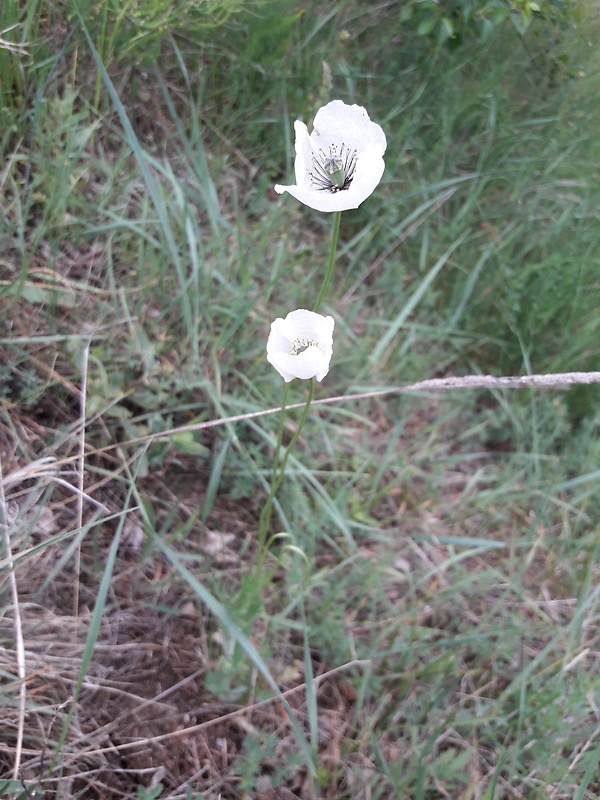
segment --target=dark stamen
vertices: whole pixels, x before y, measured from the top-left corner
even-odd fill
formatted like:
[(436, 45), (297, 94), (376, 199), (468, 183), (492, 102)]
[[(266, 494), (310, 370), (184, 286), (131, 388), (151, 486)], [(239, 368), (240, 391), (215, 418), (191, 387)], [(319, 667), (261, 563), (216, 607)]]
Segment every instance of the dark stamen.
[(348, 189), (353, 179), (357, 162), (357, 151), (348, 149), (343, 142), (338, 153), (336, 144), (330, 145), (328, 156), (323, 150), (312, 153), (313, 171), (309, 172), (312, 185), (319, 190), (334, 193)]

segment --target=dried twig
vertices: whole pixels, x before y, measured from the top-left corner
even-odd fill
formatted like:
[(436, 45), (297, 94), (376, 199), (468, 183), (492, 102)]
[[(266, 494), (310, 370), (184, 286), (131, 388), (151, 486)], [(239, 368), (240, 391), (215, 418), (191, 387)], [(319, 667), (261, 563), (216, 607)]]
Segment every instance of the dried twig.
[(28, 42), (15, 43), (1, 38), (3, 34), (5, 34), (13, 30), (19, 26), (19, 22), (0, 31), (0, 49), (4, 49), (19, 55), (28, 56), (29, 54), (27, 49), (30, 43)]
[[(252, 713), (258, 709), (286, 698), (298, 692), (306, 689), (306, 682), (292, 688), (247, 706), (242, 707), (233, 711), (210, 720), (163, 734), (150, 737), (135, 739), (131, 741), (100, 748), (92, 746), (95, 755), (118, 752), (135, 749), (142, 745), (155, 743), (169, 739), (181, 737), (219, 725), (228, 720)], [(322, 681), (338, 673), (357, 666), (365, 666), (371, 663), (370, 659), (365, 660), (355, 659), (331, 669), (313, 678), (311, 682), (316, 689)]]
[[(429, 379), (403, 386), (313, 400), (312, 407), (321, 406), (394, 395), (443, 391), (454, 389), (467, 389), (480, 388), (493, 390), (511, 388), (558, 388), (563, 389), (573, 385), (600, 384), (600, 372), (569, 372), (561, 373), (497, 377), (489, 375), (471, 375), (467, 376)], [(140, 444), (149, 445), (152, 441), (165, 439), (177, 434), (212, 428), (225, 424), (229, 424), (279, 413), (282, 407), (267, 409), (220, 418), (178, 427), (112, 444), (89, 451), (88, 455), (103, 453), (122, 447)], [(305, 408), (305, 402), (286, 405), (287, 410)], [(75, 461), (80, 456), (71, 456), (57, 462), (61, 465)]]

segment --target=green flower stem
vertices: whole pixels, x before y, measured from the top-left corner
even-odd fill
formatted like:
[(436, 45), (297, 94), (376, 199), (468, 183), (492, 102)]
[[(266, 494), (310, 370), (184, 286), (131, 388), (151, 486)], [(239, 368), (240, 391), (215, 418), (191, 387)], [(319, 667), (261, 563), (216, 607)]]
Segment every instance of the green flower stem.
[(341, 219), (341, 211), (336, 211), (334, 215), (332, 236), (329, 260), (326, 273), (314, 307), (314, 311), (318, 312), (332, 276)]
[(264, 562), (267, 534), (271, 516), (273, 503), (277, 492), (283, 480), (288, 459), (306, 421), (314, 393), (314, 378), (310, 380), (308, 397), (297, 428), (284, 453), (280, 468), (278, 470), (279, 456), (281, 450), (287, 402), (290, 384), (286, 383), (284, 390), (279, 422), (277, 441), (273, 464), (270, 493), (260, 515), (258, 537), (260, 553), (259, 558), (259, 572)]
[[(261, 513), (259, 521), (258, 540), (259, 547), (258, 568), (259, 574), (262, 570), (266, 555), (268, 530), (270, 523), (275, 496), (284, 478), (288, 459), (295, 444), (299, 437), (307, 418), (314, 394), (314, 378), (310, 380), (308, 397), (297, 428), (285, 451), (279, 467), (279, 460), (282, 444), (285, 418), (290, 384), (286, 383), (283, 396), (278, 428), (276, 449), (275, 449), (269, 494)], [(332, 238), (327, 269), (313, 311), (318, 312), (332, 277), (341, 220), (341, 211), (334, 212)]]
[(277, 483), (277, 488), (279, 487), (284, 477), (286, 467), (289, 456), (299, 436), (306, 421), (310, 407), (314, 394), (314, 385), (315, 381), (312, 377), (309, 382), (309, 392), (305, 406), (302, 412), (302, 415), (296, 431), (287, 447), (283, 457), (280, 471)]
[(287, 403), (289, 395), (290, 386), (290, 382), (286, 382), (284, 389), (278, 427), (277, 440), (272, 469), (271, 486), (272, 487), (276, 484), (279, 459), (279, 455), (281, 450), (286, 412)]

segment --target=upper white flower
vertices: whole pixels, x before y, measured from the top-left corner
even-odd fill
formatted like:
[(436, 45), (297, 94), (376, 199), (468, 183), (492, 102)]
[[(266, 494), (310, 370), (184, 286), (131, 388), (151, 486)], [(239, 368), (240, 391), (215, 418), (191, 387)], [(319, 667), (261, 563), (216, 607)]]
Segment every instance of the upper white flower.
[(285, 319), (277, 318), (271, 325), (271, 329), (267, 344), (267, 359), (287, 382), (295, 378), (307, 379), (315, 377), (320, 382), (328, 373), (333, 350), (333, 339), (334, 319), (330, 316), (326, 317), (305, 309), (299, 309), (288, 313)]
[(296, 184), (287, 186), (276, 185), (274, 190), (281, 194), (286, 191), (308, 206), (320, 211), (331, 212), (357, 208), (374, 190), (380, 181), (384, 170), (383, 156), (387, 145), (385, 134), (379, 125), (371, 121), (366, 110), (358, 105), (346, 105), (342, 100), (334, 100), (318, 110), (314, 120), (313, 131), (309, 136), (307, 126), (299, 120), (295, 122), (295, 170)]

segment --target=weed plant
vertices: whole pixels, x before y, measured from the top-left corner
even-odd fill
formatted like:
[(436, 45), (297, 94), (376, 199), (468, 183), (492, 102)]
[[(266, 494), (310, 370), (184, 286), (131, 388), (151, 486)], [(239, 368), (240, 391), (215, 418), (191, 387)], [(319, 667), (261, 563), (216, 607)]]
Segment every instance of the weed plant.
[[(393, 387), (430, 377), (476, 373), (499, 375), (598, 369), (599, 348), (597, 225), (599, 189), (597, 22), (585, 4), (574, 4), (569, 27), (533, 18), (524, 37), (506, 19), (487, 42), (467, 41), (453, 49), (415, 33), (396, 2), (295, 3), (284, 0), (200, 3), (3, 3), (1, 16), (0, 77), (0, 525), (4, 550), (0, 564), (0, 795), (12, 798), (350, 798), (592, 799), (600, 796), (598, 629), (598, 388), (471, 391), (366, 397), (312, 407), (274, 501), (265, 579), (256, 573), (258, 520), (269, 492), (277, 426), (282, 381), (264, 359), (270, 320), (314, 303), (327, 263), (329, 219), (273, 192), (292, 175), (294, 119), (310, 121), (319, 107), (335, 97), (365, 106), (387, 134), (386, 172), (376, 192), (358, 209), (343, 214), (334, 279), (321, 310), (337, 319), (333, 361), (315, 400)], [(301, 411), (287, 412), (283, 443), (294, 437)], [(307, 389), (295, 380), (288, 401), (303, 404)]]

